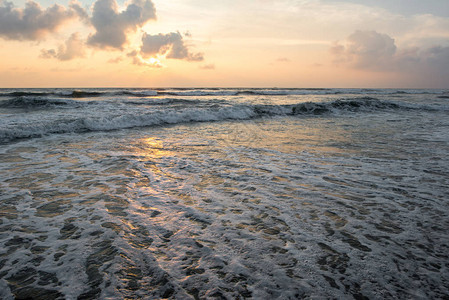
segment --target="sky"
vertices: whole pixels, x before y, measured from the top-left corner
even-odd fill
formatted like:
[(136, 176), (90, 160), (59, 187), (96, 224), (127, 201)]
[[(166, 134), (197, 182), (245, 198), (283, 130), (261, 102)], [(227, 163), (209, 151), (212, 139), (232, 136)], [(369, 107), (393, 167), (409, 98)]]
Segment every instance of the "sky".
[(269, 87), (402, 88), (449, 88), (449, 0), (225, 0), (221, 1), (199, 0), (65, 0), (61, 1), (43, 0), (0, 1), (0, 88), (27, 87)]

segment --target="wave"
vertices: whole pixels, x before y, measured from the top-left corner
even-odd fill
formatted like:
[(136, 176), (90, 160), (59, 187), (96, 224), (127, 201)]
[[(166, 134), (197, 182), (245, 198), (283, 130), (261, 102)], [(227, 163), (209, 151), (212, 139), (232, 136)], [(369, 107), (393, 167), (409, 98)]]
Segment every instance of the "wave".
[(232, 90), (198, 90), (180, 91), (176, 90), (178, 91), (157, 91), (157, 95), (164, 96), (194, 96), (198, 97), (205, 96), (235, 96), (239, 95), (238, 91)]
[(0, 97), (4, 98), (17, 97), (39, 97), (52, 96), (68, 98), (77, 98), (98, 97), (103, 96), (109, 93), (105, 92), (83, 91), (81, 90), (74, 90), (70, 91), (66, 91), (38, 92), (34, 91), (30, 92), (26, 91), (18, 91), (12, 92), (0, 93)]
[(292, 96), (299, 95), (297, 96), (306, 95), (344, 95), (342, 94), (351, 95), (361, 94), (370, 95), (392, 95), (415, 94), (432, 94), (432, 92), (421, 90), (386, 90), (364, 89), (325, 89), (318, 88), (314, 89), (232, 89), (210, 90), (209, 89), (203, 90), (200, 89), (196, 90), (179, 90), (157, 91), (157, 96), (194, 96), (198, 97), (209, 96)]
[(64, 106), (71, 107), (77, 107), (89, 105), (97, 105), (97, 106), (118, 104), (142, 106), (169, 105), (195, 105), (204, 102), (205, 104), (214, 102), (215, 104), (226, 102), (223, 100), (215, 99), (212, 101), (202, 101), (198, 99), (170, 98), (152, 98), (148, 99), (147, 97), (135, 98), (131, 100), (127, 99), (117, 99), (97, 100), (99, 101), (92, 100), (86, 101), (84, 100), (80, 101), (73, 99), (67, 99), (44, 97), (21, 96), (16, 98), (0, 100), (0, 108), (27, 109), (34, 109), (58, 107)]
[(141, 97), (158, 96), (158, 92), (155, 90), (146, 90), (142, 91), (122, 91), (113, 93), (113, 95), (118, 95), (118, 96), (122, 95), (126, 96)]
[(427, 94), (444, 95), (445, 91), (439, 90), (421, 90), (377, 89), (336, 89), (314, 88), (293, 88), (289, 89), (273, 88), (268, 89), (258, 88), (244, 89), (246, 88), (227, 88), (223, 89), (217, 88), (205, 88), (185, 89), (180, 88), (176, 89), (120, 89), (122, 90), (110, 89), (80, 90), (66, 90), (56, 89), (52, 90), (12, 91), (0, 91), (0, 98), (31, 97), (47, 97), (74, 98), (89, 98), (115, 96), (124, 97), (149, 97), (170, 96), (193, 97), (218, 96), (259, 96), (320, 95), (338, 95), (342, 94), (353, 95), (359, 94), (366, 95), (391, 95), (418, 94)]
[(15, 97), (32, 96), (48, 96), (53, 94), (55, 93), (49, 92), (32, 92), (18, 91), (14, 91), (16, 92), (12, 92), (0, 93), (0, 97)]
[(124, 103), (138, 106), (143, 105), (143, 106), (166, 105), (198, 105), (202, 104), (206, 105), (214, 103), (217, 104), (226, 102), (225, 100), (215, 99), (211, 101), (206, 101), (198, 99), (173, 98), (141, 98), (134, 100), (124, 100), (120, 102)]
[(57, 93), (58, 96), (63, 96), (73, 98), (80, 98), (95, 97), (99, 97), (104, 95), (106, 93), (102, 92), (101, 92), (80, 91), (76, 90), (68, 93)]
[(317, 116), (325, 114), (348, 112), (366, 112), (384, 110), (411, 109), (397, 103), (389, 101), (383, 101), (369, 97), (351, 99), (342, 99), (329, 102), (308, 102), (286, 105), (267, 105), (256, 104), (252, 105), (246, 104), (197, 106), (193, 105), (180, 108), (171, 106), (156, 110), (152, 109), (114, 110), (109, 109), (95, 111), (95, 114), (86, 114), (85, 110), (80, 110), (77, 114), (71, 113), (70, 117), (61, 115), (50, 118), (25, 119), (0, 126), (0, 143), (10, 142), (17, 139), (39, 137), (52, 134), (65, 133), (74, 133), (94, 131), (107, 131), (138, 127), (157, 126), (168, 124), (199, 122), (209, 122), (231, 120), (246, 120), (270, 116)]
[(76, 103), (77, 102), (65, 99), (53, 99), (45, 97), (39, 97), (21, 96), (15, 98), (4, 100), (0, 100), (0, 108), (30, 108), (43, 107), (56, 106), (67, 105)]

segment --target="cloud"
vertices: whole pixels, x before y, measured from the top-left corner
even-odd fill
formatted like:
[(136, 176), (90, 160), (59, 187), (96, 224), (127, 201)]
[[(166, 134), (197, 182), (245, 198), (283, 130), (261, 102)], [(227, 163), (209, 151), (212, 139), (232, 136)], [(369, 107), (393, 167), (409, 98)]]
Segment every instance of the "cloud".
[(207, 65), (202, 65), (201, 64), (200, 69), (207, 70), (213, 70), (215, 69), (215, 65), (213, 64), (205, 64)]
[(133, 64), (140, 66), (143, 66), (153, 68), (162, 68), (165, 66), (161, 64), (159, 60), (155, 59), (146, 60), (139, 56), (137, 56), (133, 58)]
[(152, 58), (148, 59), (144, 59), (138, 51), (135, 50), (128, 53), (127, 56), (132, 58), (132, 61), (134, 65), (143, 66), (153, 68), (163, 68), (164, 66), (158, 59)]
[(191, 61), (202, 61), (204, 58), (202, 53), (191, 53), (188, 48), (185, 44), (182, 35), (178, 32), (170, 32), (172, 33), (165, 34), (149, 35), (151, 34), (144, 33), (142, 40), (141, 52), (144, 57), (158, 55), (164, 55), (168, 58), (175, 59), (179, 59)]
[(49, 59), (58, 57), (56, 56), (58, 55), (56, 50), (52, 49), (47, 49), (49, 50), (42, 49), (41, 52), (40, 58)]
[(78, 16), (81, 20), (85, 20), (87, 21), (89, 20), (89, 16), (87, 11), (83, 8), (80, 5), (76, 0), (72, 0), (69, 4), (69, 6)]
[(118, 11), (118, 6), (116, 0), (97, 0), (94, 5), (93, 10), (93, 14), (91, 19), (91, 23), (94, 27), (96, 32), (88, 38), (88, 44), (101, 48), (111, 48), (122, 49), (127, 42), (127, 33), (131, 31), (135, 31), (150, 20), (156, 20), (156, 14), (154, 4), (149, 0), (132, 0), (125, 10), (121, 12)]
[[(72, 0), (66, 7), (56, 4), (47, 8), (42, 8), (37, 2), (30, 0), (26, 3), (24, 8), (15, 8), (13, 3), (5, 0), (0, 0), (0, 38), (15, 40), (41, 40), (51, 33), (55, 32), (69, 20), (76, 19), (83, 21), (83, 25), (88, 26), (91, 31), (86, 40), (82, 40), (78, 33), (74, 33), (62, 44), (52, 49), (42, 49), (40, 57), (47, 59), (56, 59), (63, 61), (84, 57), (86, 52), (86, 47), (93, 47), (108, 50), (132, 51), (132, 45), (128, 44), (129, 35), (141, 29), (148, 21), (156, 19), (156, 11), (152, 0), (128, 0), (124, 8), (120, 10), (116, 0), (95, 0), (91, 12), (83, 8), (76, 0)], [(159, 68), (164, 66), (155, 57), (149, 58), (150, 56), (159, 55), (165, 58), (192, 61), (200, 61), (204, 59), (202, 53), (192, 53), (179, 31), (166, 34), (150, 35), (143, 32), (142, 43), (140, 50), (136, 49), (131, 57), (134, 64)], [(186, 31), (183, 37), (191, 37), (191, 33)], [(109, 62), (117, 62), (120, 60), (116, 59)]]
[(53, 49), (45, 50), (41, 50), (41, 58), (55, 58), (64, 61), (70, 60), (76, 58), (80, 58), (85, 56), (85, 45), (79, 34), (80, 33), (73, 33), (69, 38), (64, 44), (59, 46), (57, 51)]
[[(449, 85), (449, 47), (436, 46), (426, 49), (421, 52), (418, 52), (418, 55), (426, 66), (440, 75), (443, 76), (446, 81), (446, 86)], [(416, 58), (412, 56), (412, 61), (416, 59)]]
[(113, 58), (108, 60), (108, 63), (115, 63), (113, 64), (118, 63), (124, 60), (123, 59), (123, 58), (119, 56), (120, 57)]
[(425, 0), (427, 1), (417, 0), (394, 1), (388, 0), (320, 0), (324, 3), (328, 2), (333, 3), (338, 2), (355, 3), (371, 7), (382, 7), (387, 10), (404, 15), (431, 14), (445, 17), (449, 17), (449, 8), (446, 2), (439, 0)]
[(385, 34), (378, 33), (375, 31), (362, 31), (358, 30), (348, 37), (347, 42), (345, 46), (337, 43), (331, 48), (331, 52), (336, 56), (336, 62), (343, 63), (348, 63), (356, 68), (377, 70), (383, 70), (391, 67), (391, 62), (393, 59), (397, 49), (394, 39)]
[(33, 1), (29, 1), (25, 4), (25, 8), (15, 8), (13, 3), (11, 2), (0, 0), (0, 37), (13, 40), (39, 40), (44, 38), (47, 34), (55, 32), (63, 24), (68, 21), (77, 17), (82, 17), (86, 15), (86, 13), (76, 2), (72, 2), (68, 8), (56, 4), (44, 10), (39, 4)]
[(292, 61), (288, 58), (286, 57), (280, 57), (275, 61), (283, 63), (285, 63)]
[(395, 43), (395, 40), (388, 35), (379, 33), (375, 31), (362, 31), (358, 30), (348, 37), (345, 44), (337, 42), (330, 48), (330, 52), (333, 54), (335, 63), (357, 69), (382, 72), (388, 71), (393, 72), (407, 73), (417, 78), (428, 80), (426, 77), (437, 77), (439, 81), (449, 84), (449, 47), (445, 47), (438, 45), (424, 48), (418, 47), (398, 48)]

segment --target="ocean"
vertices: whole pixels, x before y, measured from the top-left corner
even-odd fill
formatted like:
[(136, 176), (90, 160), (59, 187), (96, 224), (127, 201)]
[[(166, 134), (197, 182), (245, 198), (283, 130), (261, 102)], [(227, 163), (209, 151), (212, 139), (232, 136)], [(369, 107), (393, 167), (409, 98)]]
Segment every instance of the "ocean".
[(0, 299), (411, 299), (449, 299), (449, 90), (373, 89), (285, 89), (205, 88), (167, 89), (0, 89)]

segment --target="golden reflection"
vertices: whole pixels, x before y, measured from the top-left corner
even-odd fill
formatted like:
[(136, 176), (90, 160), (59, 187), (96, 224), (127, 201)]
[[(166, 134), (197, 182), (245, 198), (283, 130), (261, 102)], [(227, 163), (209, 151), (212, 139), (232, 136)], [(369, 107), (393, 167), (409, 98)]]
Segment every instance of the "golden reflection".
[(140, 148), (139, 155), (148, 159), (156, 159), (168, 156), (172, 155), (171, 154), (171, 152), (165, 149), (162, 141), (154, 137), (150, 137), (148, 138), (142, 139), (140, 143), (138, 143), (142, 146)]
[(161, 168), (168, 161), (165, 159), (175, 156), (174, 152), (167, 149), (168, 148), (163, 141), (155, 137), (146, 137), (148, 138), (143, 138), (137, 141), (136, 146), (132, 148), (135, 155), (143, 165), (145, 169), (138, 171), (140, 174), (134, 177), (139, 179), (134, 186), (149, 194), (156, 194), (157, 192), (152, 185), (152, 181), (156, 180), (164, 180), (167, 178), (178, 180), (183, 179), (174, 176), (167, 171)]

